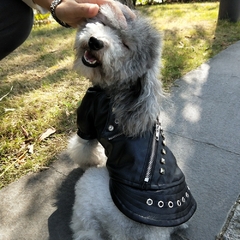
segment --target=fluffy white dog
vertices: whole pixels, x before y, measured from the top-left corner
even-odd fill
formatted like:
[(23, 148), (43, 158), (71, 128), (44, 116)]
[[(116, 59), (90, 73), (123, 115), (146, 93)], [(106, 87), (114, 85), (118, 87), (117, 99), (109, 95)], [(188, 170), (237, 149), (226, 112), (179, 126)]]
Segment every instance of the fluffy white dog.
[(158, 117), (160, 112), (161, 94), (161, 84), (158, 78), (160, 64), (161, 40), (159, 33), (150, 26), (148, 21), (119, 3), (125, 18), (121, 18), (110, 5), (102, 5), (99, 13), (95, 18), (87, 20), (78, 30), (75, 46), (76, 52), (75, 69), (92, 82), (93, 87), (89, 88), (77, 112), (78, 133), (70, 141), (68, 150), (71, 158), (78, 162), (80, 167), (86, 170), (84, 174), (77, 183), (75, 190), (76, 195), (71, 225), (74, 240), (154, 240), (158, 239), (167, 240), (176, 226), (180, 226), (191, 218), (196, 209), (196, 203), (185, 181), (184, 175), (177, 165), (175, 157), (166, 145), (166, 141)]

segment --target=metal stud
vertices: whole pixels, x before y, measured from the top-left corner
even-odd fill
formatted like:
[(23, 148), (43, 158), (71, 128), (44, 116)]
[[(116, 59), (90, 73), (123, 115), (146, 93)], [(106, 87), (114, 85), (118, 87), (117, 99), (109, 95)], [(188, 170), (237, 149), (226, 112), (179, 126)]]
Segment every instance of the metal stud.
[(166, 151), (167, 150), (163, 149), (161, 150), (162, 154), (166, 155)]
[(147, 198), (146, 204), (150, 206), (153, 204), (153, 201), (150, 197), (148, 200)]
[(109, 125), (108, 128), (109, 131), (113, 131), (114, 130), (114, 126), (113, 125)]
[(164, 133), (161, 133), (162, 138), (165, 139), (165, 137)]
[(161, 208), (165, 207), (164, 206), (164, 202), (163, 201), (159, 201), (158, 203), (158, 207)]
[(161, 158), (160, 163), (162, 164), (166, 164), (166, 160), (163, 158)]
[(165, 173), (165, 169), (164, 168), (160, 168), (159, 172), (160, 172), (161, 175), (164, 175)]

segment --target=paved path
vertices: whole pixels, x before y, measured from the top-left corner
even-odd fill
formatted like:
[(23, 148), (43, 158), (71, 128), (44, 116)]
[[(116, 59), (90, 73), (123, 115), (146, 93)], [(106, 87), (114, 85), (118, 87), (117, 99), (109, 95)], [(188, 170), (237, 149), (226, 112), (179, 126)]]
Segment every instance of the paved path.
[[(172, 88), (172, 93), (166, 100), (161, 118), (169, 146), (177, 157), (179, 165), (185, 173), (188, 184), (198, 203), (198, 208), (196, 213), (189, 223), (189, 228), (185, 231), (179, 233), (172, 238), (179, 240), (214, 240), (218, 234), (220, 240), (240, 240), (240, 201), (236, 202), (240, 192), (240, 42), (237, 42), (197, 69), (189, 73), (180, 80), (176, 81), (176, 86)], [(0, 240), (71, 240), (71, 232), (68, 226), (71, 214), (71, 210), (74, 199), (74, 186), (78, 178), (82, 175), (82, 171), (68, 159), (68, 155), (62, 154), (49, 170), (36, 174), (26, 176), (8, 186), (0, 191)]]
[[(166, 110), (162, 116), (164, 129), (165, 129), (169, 140), (169, 145), (175, 154), (182, 169), (186, 175), (187, 181), (198, 203), (198, 209), (191, 222), (188, 230), (184, 235), (187, 239), (194, 240), (212, 240), (219, 234), (228, 214), (239, 195), (240, 191), (240, 43), (239, 41), (197, 69), (187, 74), (183, 79), (176, 82), (176, 87), (174, 87), (170, 97), (171, 102), (165, 105)], [(238, 230), (238, 237), (228, 238), (232, 240), (240, 239), (240, 224)]]

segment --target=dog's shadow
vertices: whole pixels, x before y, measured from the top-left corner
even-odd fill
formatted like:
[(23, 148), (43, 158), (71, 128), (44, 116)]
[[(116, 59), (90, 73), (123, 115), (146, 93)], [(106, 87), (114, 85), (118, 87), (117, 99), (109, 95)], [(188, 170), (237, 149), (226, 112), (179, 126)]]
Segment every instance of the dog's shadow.
[(69, 225), (71, 220), (72, 212), (72, 208), (74, 203), (75, 197), (75, 192), (74, 190), (76, 183), (82, 175), (83, 174), (83, 170), (79, 168), (77, 168), (70, 172), (59, 188), (56, 192), (55, 201), (55, 206), (57, 207), (56, 211), (52, 213), (48, 220), (49, 240), (71, 240), (72, 238), (72, 232)]

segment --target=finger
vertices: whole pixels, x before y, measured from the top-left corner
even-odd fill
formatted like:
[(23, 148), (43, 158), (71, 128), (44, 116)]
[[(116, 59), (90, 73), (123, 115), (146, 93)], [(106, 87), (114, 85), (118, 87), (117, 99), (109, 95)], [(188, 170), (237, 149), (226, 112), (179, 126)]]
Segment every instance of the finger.
[(62, 2), (56, 9), (56, 14), (58, 18), (64, 22), (68, 23), (70, 26), (75, 27), (82, 21), (86, 18), (91, 18), (98, 14), (99, 8), (100, 7), (96, 4), (91, 4), (85, 3), (79, 4), (75, 2), (72, 3), (74, 4), (67, 4), (66, 2)]
[(116, 1), (110, 0), (77, 0), (75, 1), (79, 3), (79, 5), (85, 4), (89, 3), (87, 4), (96, 4), (100, 6), (100, 5), (107, 4), (112, 7), (115, 13), (119, 16), (123, 16), (123, 14), (121, 10)]
[(78, 8), (76, 8), (75, 12), (77, 16), (81, 17), (82, 18), (91, 18), (97, 15), (97, 14), (99, 10), (99, 5), (96, 4), (82, 3), (80, 4), (79, 4)]
[(76, 2), (80, 4), (83, 3), (95, 4), (100, 5), (110, 2), (114, 2), (111, 0), (76, 0)]
[(133, 20), (137, 17), (136, 16), (135, 14), (128, 6), (124, 5), (123, 6), (129, 17)]

